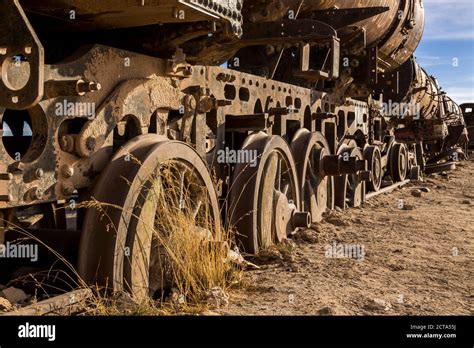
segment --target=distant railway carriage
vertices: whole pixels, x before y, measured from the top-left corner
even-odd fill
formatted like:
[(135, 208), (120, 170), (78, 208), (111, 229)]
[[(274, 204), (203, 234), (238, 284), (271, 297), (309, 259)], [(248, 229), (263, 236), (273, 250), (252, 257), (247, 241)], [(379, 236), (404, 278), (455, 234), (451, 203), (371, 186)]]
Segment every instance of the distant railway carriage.
[(468, 103), (466, 104), (462, 104), (461, 106), (463, 113), (465, 122), (467, 127), (469, 140), (469, 145), (470, 147), (474, 146), (474, 112), (473, 114), (474, 104), (472, 103)]

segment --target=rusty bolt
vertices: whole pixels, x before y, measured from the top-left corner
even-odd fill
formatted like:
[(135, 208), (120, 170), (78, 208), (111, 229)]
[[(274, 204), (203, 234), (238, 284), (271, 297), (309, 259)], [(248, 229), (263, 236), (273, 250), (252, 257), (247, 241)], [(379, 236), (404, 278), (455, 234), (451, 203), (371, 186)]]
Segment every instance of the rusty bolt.
[(28, 191), (26, 195), (28, 201), (29, 200), (38, 200), (42, 199), (44, 194), (43, 190), (37, 187), (34, 187)]
[(271, 55), (275, 53), (275, 47), (272, 45), (266, 45), (265, 47), (265, 51), (267, 55)]
[(36, 179), (37, 177), (38, 179), (42, 177), (43, 177), (44, 173), (43, 169), (41, 168), (37, 168), (35, 172)]
[(88, 82), (80, 80), (80, 81), (77, 82), (76, 89), (79, 95), (82, 95), (86, 93), (97, 91), (101, 89), (101, 84), (96, 82)]
[(360, 64), (358, 60), (357, 59), (353, 59), (352, 61), (351, 59), (350, 65), (355, 68), (357, 68)]
[(38, 200), (43, 198), (44, 194), (43, 190), (39, 188), (35, 188), (34, 192), (33, 193), (33, 197)]
[(101, 89), (101, 85), (100, 83), (92, 82), (89, 85), (89, 89), (92, 91), (99, 91)]
[(86, 141), (86, 148), (91, 151), (93, 151), (95, 148), (96, 143), (95, 138), (91, 137), (88, 137)]
[(213, 99), (208, 97), (203, 97), (199, 102), (199, 104), (197, 110), (200, 113), (206, 113), (213, 109), (214, 107), (214, 101)]
[(72, 166), (68, 165), (63, 165), (61, 168), (61, 172), (63, 175), (64, 176), (68, 178), (72, 177), (74, 174), (74, 168)]
[(61, 150), (65, 151), (70, 153), (74, 151), (75, 147), (75, 137), (72, 135), (64, 135), (59, 139), (59, 143)]

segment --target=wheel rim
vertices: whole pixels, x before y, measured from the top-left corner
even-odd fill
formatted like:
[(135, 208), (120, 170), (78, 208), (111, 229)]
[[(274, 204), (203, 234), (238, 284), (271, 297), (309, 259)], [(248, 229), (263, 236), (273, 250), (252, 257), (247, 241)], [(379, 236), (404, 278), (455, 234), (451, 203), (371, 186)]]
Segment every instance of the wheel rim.
[[(365, 200), (365, 183), (360, 179), (358, 174), (343, 174), (345, 175), (336, 176), (334, 180), (335, 184), (335, 205), (345, 210), (348, 207), (359, 207)], [(359, 159), (363, 159), (362, 151), (356, 147), (352, 147), (352, 142), (348, 145), (342, 145), (337, 154), (342, 155), (346, 153), (350, 156), (355, 156)]]
[(396, 182), (402, 181), (406, 178), (408, 167), (408, 162), (407, 149), (405, 145), (400, 143), (395, 143), (392, 148), (391, 159), (391, 172), (393, 181)]
[(295, 135), (291, 145), (291, 149), (294, 156), (300, 185), (301, 209), (311, 213), (312, 223), (321, 221), (323, 213), (332, 205), (334, 192), (331, 178), (325, 175), (322, 169), (322, 159), (326, 156), (330, 154), (329, 146), (324, 136), (318, 132), (312, 133), (305, 129), (298, 131)]
[[(347, 198), (351, 207), (358, 207), (364, 202), (365, 198), (365, 182), (360, 179), (358, 174), (347, 175), (348, 185), (347, 194)], [(353, 148), (351, 152), (351, 156), (355, 156), (359, 159), (363, 159), (363, 154), (359, 148)]]
[[(163, 232), (163, 224), (155, 224), (159, 206), (166, 204), (172, 210), (169, 205), (174, 202), (174, 208), (195, 209), (196, 230), (203, 222), (201, 218), (203, 208), (211, 216), (213, 233), (218, 233), (220, 229), (219, 209), (215, 190), (205, 164), (196, 152), (189, 146), (181, 142), (171, 141), (155, 135), (140, 137), (126, 144), (112, 160), (102, 175), (94, 190), (93, 197), (98, 201), (106, 204), (104, 209), (107, 216), (107, 222), (102, 219), (104, 212), (94, 207), (89, 208), (86, 213), (79, 255), (79, 273), (85, 280), (107, 286), (115, 291), (128, 291), (138, 298), (149, 296), (157, 290), (156, 286), (162, 287), (163, 282), (157, 282), (156, 254), (162, 252), (157, 249), (156, 237), (157, 232)], [(184, 201), (171, 191), (169, 187), (181, 179), (188, 195), (184, 196)], [(165, 180), (162, 174), (166, 166), (176, 168)], [(123, 162), (123, 157), (128, 153), (136, 160)], [(204, 191), (207, 195), (206, 202), (197, 203), (202, 196)], [(160, 268), (160, 275), (163, 279), (163, 268)]]
[(381, 153), (378, 147), (374, 146), (367, 146), (364, 152), (364, 157), (369, 164), (371, 172), (372, 172), (372, 176), (371, 180), (367, 181), (367, 190), (376, 192), (380, 189), (382, 180), (383, 174), (382, 162)]
[(293, 214), (299, 209), (299, 198), (297, 176), (294, 161), (287, 143), (280, 137), (260, 134), (256, 136), (251, 134), (250, 141), (245, 141), (243, 150), (256, 151), (258, 160), (254, 167), (244, 164), (238, 164), (234, 171), (229, 200), (229, 221), (232, 227), (237, 229), (237, 237), (246, 252), (254, 254), (261, 250), (281, 241), (294, 231), (292, 220)]

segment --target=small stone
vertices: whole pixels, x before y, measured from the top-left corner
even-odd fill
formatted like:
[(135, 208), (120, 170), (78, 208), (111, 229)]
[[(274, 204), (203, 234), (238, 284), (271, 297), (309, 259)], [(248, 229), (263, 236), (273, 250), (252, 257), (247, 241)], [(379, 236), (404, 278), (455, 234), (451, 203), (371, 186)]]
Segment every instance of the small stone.
[(295, 273), (298, 273), (299, 272), (299, 268), (296, 264), (292, 264), (288, 269), (288, 271)]
[(26, 300), (28, 297), (24, 291), (13, 287), (9, 287), (9, 288), (3, 290), (0, 294), (0, 296), (5, 298), (11, 303), (19, 303)]
[(426, 187), (422, 187), (418, 189), (422, 191), (422, 192), (429, 193), (430, 191), (430, 189)]
[(413, 205), (405, 204), (402, 209), (405, 210), (414, 210), (415, 207)]
[(214, 308), (226, 307), (229, 303), (229, 296), (224, 290), (219, 287), (214, 287), (207, 291), (206, 296), (206, 301), (208, 305)]
[(335, 314), (335, 311), (330, 307), (326, 306), (318, 310), (318, 315), (323, 316), (330, 316)]
[(411, 195), (418, 198), (422, 196), (422, 191), (418, 189), (411, 191)]
[(461, 203), (467, 205), (471, 205), (472, 204), (471, 200), (465, 199), (464, 201), (463, 199)]
[(13, 310), (13, 307), (11, 303), (6, 298), (0, 297), (0, 311), (4, 311), (5, 312)]
[(387, 311), (391, 309), (392, 307), (390, 303), (384, 300), (375, 298), (364, 306), (364, 309), (371, 311)]

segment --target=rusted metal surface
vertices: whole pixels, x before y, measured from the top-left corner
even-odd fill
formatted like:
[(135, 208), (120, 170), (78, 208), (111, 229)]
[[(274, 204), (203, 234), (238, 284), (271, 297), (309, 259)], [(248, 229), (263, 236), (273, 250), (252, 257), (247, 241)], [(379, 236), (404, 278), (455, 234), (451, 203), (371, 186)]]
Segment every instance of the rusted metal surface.
[(402, 64), (412, 55), (421, 39), (424, 27), (424, 12), (421, 0), (360, 0), (348, 2), (343, 0), (309, 1), (303, 8), (308, 11), (316, 10), (329, 10), (335, 8), (340, 9), (355, 8), (377, 8), (375, 7), (387, 8), (387, 11), (356, 23), (357, 26), (364, 29), (368, 46), (377, 45), (380, 57), (379, 58), (382, 66), (384, 70), (393, 70)]
[[(446, 159), (438, 156), (468, 142), (460, 107), (441, 92), (437, 82), (410, 58), (423, 32), (423, 13), (420, 0), (296, 1), (169, 1), (60, 1), (23, 1), (28, 19), (17, 2), (3, 0), (0, 4), (13, 20), (1, 24), (0, 48), (13, 53), (31, 44), (30, 76), (22, 98), (12, 105), (12, 86), (20, 85), (25, 73), (12, 70), (8, 59), (2, 63), (2, 77), (0, 111), (2, 126), (0, 157), (0, 241), (13, 224), (23, 224), (17, 216), (43, 216), (28, 229), (83, 230), (78, 268), (88, 281), (100, 280), (119, 291), (131, 284), (129, 291), (144, 294), (143, 281), (124, 261), (123, 247), (139, 233), (145, 233), (130, 217), (140, 190), (139, 177), (147, 176), (164, 160), (174, 160), (195, 168), (196, 180), (208, 193), (217, 225), (237, 227), (239, 245), (251, 254), (290, 236), (294, 231), (320, 219), (323, 212), (337, 205), (343, 209), (364, 203), (367, 192), (380, 190), (384, 183), (406, 182), (404, 178), (422, 169), (426, 160), (432, 169)], [(116, 235), (107, 234), (108, 226), (99, 213), (70, 206), (91, 200), (90, 196), (123, 209), (110, 209), (111, 224), (120, 232)], [(415, 105), (419, 113), (386, 112), (383, 103), (397, 102)], [(231, 151), (257, 152), (256, 158), (234, 162), (225, 154)], [(136, 252), (131, 258), (149, 257), (151, 245)], [(132, 152), (143, 166), (121, 160)], [(11, 34), (14, 23), (20, 23), (23, 30)], [(118, 183), (125, 176), (133, 187)], [(143, 217), (149, 220), (156, 216), (145, 211)], [(40, 54), (45, 46), (46, 64)]]
[[(415, 60), (411, 60), (409, 64), (413, 64), (413, 73), (411, 83), (406, 95), (402, 101), (410, 105), (418, 105), (419, 115), (408, 115), (411, 116), (426, 120), (443, 117), (444, 113), (444, 110), (440, 110), (442, 101), (440, 89), (433, 77), (429, 76), (425, 70), (419, 66)], [(400, 76), (411, 76), (404, 72)]]
[(302, 129), (295, 134), (291, 144), (291, 150), (295, 159), (295, 164), (297, 168), (300, 187), (302, 205), (302, 209), (311, 213), (312, 222), (317, 222), (321, 221), (323, 213), (330, 208), (329, 203), (334, 200), (334, 194), (333, 179), (324, 172), (324, 164), (325, 158), (331, 157), (330, 149), (326, 139), (321, 133), (315, 132), (311, 133), (306, 129)]
[(474, 103), (467, 103), (460, 106), (462, 110), (468, 133), (468, 141), (469, 145), (473, 145), (474, 143), (474, 112), (473, 114), (474, 107)]
[(0, 3), (0, 11), (2, 14), (2, 20), (9, 25), (0, 25), (0, 67), (1, 71), (0, 88), (0, 106), (13, 109), (25, 109), (30, 108), (40, 101), (43, 95), (44, 71), (44, 54), (43, 47), (27, 18), (22, 8), (17, 0), (2, 0)]
[[(78, 263), (78, 271), (82, 278), (89, 282), (96, 280), (103, 286), (107, 286), (117, 291), (128, 290), (141, 297), (148, 296), (149, 279), (155, 277), (160, 278), (161, 274), (158, 269), (153, 269), (150, 260), (153, 254), (152, 240), (156, 231), (150, 227), (155, 225), (155, 220), (163, 218), (159, 215), (158, 200), (162, 195), (173, 196), (174, 192), (171, 187), (175, 186), (180, 194), (167, 211), (161, 213), (176, 214), (183, 207), (189, 208), (198, 202), (192, 217), (198, 227), (211, 229), (209, 233), (220, 231), (220, 215), (217, 197), (210, 175), (204, 162), (192, 147), (181, 142), (169, 140), (161, 135), (147, 134), (138, 137), (128, 143), (117, 152), (101, 175), (91, 196), (103, 205), (102, 210), (95, 207), (89, 208), (85, 216)], [(212, 214), (212, 220), (207, 223), (213, 227), (199, 225), (200, 219), (199, 213), (208, 211)], [(180, 172), (175, 176), (159, 176), (164, 166), (171, 166), (170, 170)], [(110, 181), (115, 182), (116, 188), (110, 191)], [(127, 155), (133, 160), (126, 160)], [(195, 187), (201, 188), (195, 192)], [(127, 254), (127, 250), (134, 251)]]
[(51, 27), (47, 30), (67, 29), (74, 31), (90, 31), (100, 29), (126, 28), (164, 23), (173, 23), (192, 22), (206, 20), (221, 20), (230, 23), (230, 28), (237, 36), (242, 34), (241, 24), (242, 18), (240, 12), (243, 1), (239, 0), (228, 1), (218, 0), (199, 1), (195, 0), (171, 0), (161, 1), (157, 0), (117, 1), (59, 0), (49, 0), (43, 1), (25, 0), (21, 2), (25, 8), (31, 12), (56, 19), (56, 26)]

